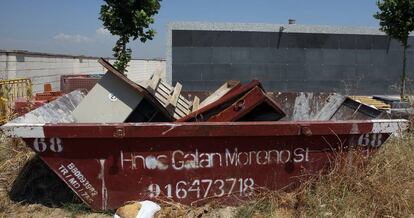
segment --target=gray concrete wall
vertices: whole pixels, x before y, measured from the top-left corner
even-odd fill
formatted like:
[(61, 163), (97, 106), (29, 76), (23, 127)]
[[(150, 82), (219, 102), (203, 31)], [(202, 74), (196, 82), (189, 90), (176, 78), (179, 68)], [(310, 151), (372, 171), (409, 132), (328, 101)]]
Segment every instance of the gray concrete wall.
[[(75, 56), (55, 54), (40, 53), (21, 51), (0, 51), (0, 78), (3, 79), (29, 78), (32, 80), (34, 93), (41, 92), (43, 91), (43, 84), (48, 83), (52, 84), (53, 89), (60, 90), (60, 76), (68, 74), (95, 74), (104, 73), (105, 69), (98, 63), (98, 57)], [(154, 72), (159, 71), (165, 77), (165, 60), (132, 60), (129, 65), (127, 74), (130, 79), (136, 82), (141, 83), (147, 80)]]
[[(398, 86), (402, 69), (402, 48), (399, 43), (377, 30), (370, 28), (341, 28), (297, 25), (277, 26), (256, 26), (249, 24), (223, 24), (199, 25), (182, 23), (170, 25), (170, 56), (167, 60), (173, 84), (178, 81), (183, 84), (185, 90), (211, 90), (216, 88), (226, 80), (240, 80), (244, 82), (254, 79), (260, 79), (268, 91), (300, 91), (329, 92), (333, 91), (348, 94), (393, 94), (398, 93)], [(408, 52), (408, 77), (414, 79), (414, 48), (411, 46)], [(414, 37), (410, 37), (410, 44), (414, 45)]]

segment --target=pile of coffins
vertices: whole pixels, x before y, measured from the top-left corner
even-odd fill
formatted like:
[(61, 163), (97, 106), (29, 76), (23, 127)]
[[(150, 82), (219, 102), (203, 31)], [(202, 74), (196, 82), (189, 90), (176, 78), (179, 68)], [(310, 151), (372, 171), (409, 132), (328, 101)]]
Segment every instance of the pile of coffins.
[(182, 95), (182, 86), (179, 82), (173, 87), (161, 79), (159, 74), (154, 74), (145, 86), (138, 85), (119, 72), (109, 63), (105, 60), (101, 58), (100, 62), (108, 71), (102, 78), (89, 92), (82, 102), (77, 106), (73, 112), (73, 116), (77, 122), (162, 122), (170, 122), (175, 121), (179, 122), (226, 121), (276, 121), (281, 119), (286, 115), (279, 105), (267, 95), (259, 81), (254, 80), (246, 84), (242, 84), (237, 81), (230, 81), (225, 83), (209, 96), (202, 101), (196, 96), (191, 101)]
[(32, 99), (16, 99), (15, 110), (21, 115), (52, 101), (63, 95), (63, 93), (69, 93), (78, 88), (83, 88), (86, 95), (70, 114), (71, 119), (75, 122), (82, 123), (121, 122), (129, 123), (138, 122), (222, 122), (245, 121), (272, 121), (285, 120), (289, 121), (301, 120), (337, 120), (386, 118), (388, 113), (378, 110), (350, 97), (334, 93), (306, 93), (300, 92), (266, 93), (260, 82), (256, 80), (243, 84), (239, 81), (228, 81), (213, 92), (186, 92), (178, 81), (174, 87), (162, 80), (160, 73), (155, 73), (146, 84), (142, 85), (137, 84), (118, 71), (105, 59), (98, 60), (108, 71), (103, 75), (78, 75), (62, 76), (61, 81), (62, 91), (52, 91), (51, 84), (46, 84), (43, 92), (38, 94)]

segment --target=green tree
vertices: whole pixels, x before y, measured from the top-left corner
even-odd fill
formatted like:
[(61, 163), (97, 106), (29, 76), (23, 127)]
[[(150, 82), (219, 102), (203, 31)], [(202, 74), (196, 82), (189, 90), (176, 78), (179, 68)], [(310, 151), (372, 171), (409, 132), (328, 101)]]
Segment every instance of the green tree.
[(405, 99), (406, 77), (406, 66), (407, 58), (408, 40), (410, 32), (414, 31), (414, 0), (383, 0), (381, 1), (377, 1), (377, 5), (380, 11), (374, 14), (374, 18), (378, 19), (380, 22), (380, 30), (384, 31), (386, 34), (402, 43), (403, 49), (403, 70), (401, 75), (400, 92), (401, 99)]
[(114, 67), (124, 74), (131, 58), (132, 49), (126, 47), (132, 37), (132, 41), (138, 39), (144, 43), (148, 40), (152, 40), (155, 34), (155, 30), (149, 27), (150, 24), (154, 23), (153, 15), (157, 14), (160, 7), (160, 0), (103, 0), (106, 2), (101, 7), (100, 15), (99, 19), (103, 21), (104, 27), (109, 30), (111, 34), (119, 37), (113, 50), (115, 59)]

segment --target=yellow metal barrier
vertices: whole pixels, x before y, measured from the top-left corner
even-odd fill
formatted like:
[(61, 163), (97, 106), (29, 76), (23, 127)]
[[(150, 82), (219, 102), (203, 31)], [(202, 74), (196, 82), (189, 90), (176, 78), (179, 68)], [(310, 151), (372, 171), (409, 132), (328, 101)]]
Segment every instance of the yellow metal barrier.
[(10, 108), (12, 107), (12, 103), (18, 98), (31, 98), (32, 96), (32, 83), (31, 79), (14, 79), (12, 80), (0, 80), (0, 123), (2, 123), (7, 122), (8, 118), (10, 115)]

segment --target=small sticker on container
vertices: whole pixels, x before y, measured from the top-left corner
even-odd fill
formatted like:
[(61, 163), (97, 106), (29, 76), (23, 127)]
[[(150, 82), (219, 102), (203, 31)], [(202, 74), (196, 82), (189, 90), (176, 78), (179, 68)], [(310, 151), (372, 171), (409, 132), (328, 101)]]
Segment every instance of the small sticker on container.
[(111, 93), (110, 94), (109, 92), (108, 97), (110, 100), (110, 101), (114, 102), (118, 100), (118, 98), (114, 95)]

